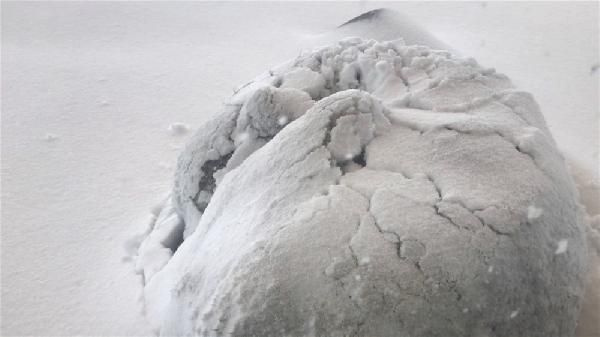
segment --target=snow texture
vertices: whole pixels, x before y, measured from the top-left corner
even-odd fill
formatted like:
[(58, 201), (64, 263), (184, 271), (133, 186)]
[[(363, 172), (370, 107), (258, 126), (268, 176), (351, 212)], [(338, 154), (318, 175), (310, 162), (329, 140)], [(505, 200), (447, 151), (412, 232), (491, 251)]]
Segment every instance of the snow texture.
[[(143, 236), (131, 237), (149, 224), (169, 234), (169, 228), (155, 223), (162, 208), (148, 207), (159, 202), (172, 187), (176, 158), (199, 125), (216, 115), (234, 87), (274, 65), (298, 55), (299, 50), (332, 44), (344, 37), (357, 35), (382, 41), (403, 36), (408, 44), (426, 44), (435, 49), (445, 49), (409, 22), (414, 21), (461, 53), (502, 70), (521, 89), (531, 92), (539, 103), (552, 134), (570, 166), (594, 228), (587, 228), (592, 266), (577, 333), (580, 337), (600, 336), (600, 260), (596, 253), (600, 246), (600, 214), (598, 162), (598, 2), (388, 2), (384, 5), (404, 14), (379, 11), (378, 15), (335, 28), (350, 18), (383, 5), (375, 2), (108, 2), (28, 2), (2, 1), (2, 145), (1, 258), (2, 308), (0, 327), (1, 336), (148, 336), (152, 334), (143, 316), (140, 294), (144, 279), (133, 273), (131, 255), (137, 254)], [(155, 234), (156, 244), (144, 244), (147, 251), (161, 250), (166, 263), (171, 251)], [(190, 126), (193, 131), (173, 136), (167, 128), (176, 121)], [(366, 266), (377, 259), (365, 257), (358, 261)], [(570, 257), (568, 253), (554, 256), (557, 261)], [(520, 307), (511, 305), (501, 318)], [(549, 243), (551, 254), (557, 247), (557, 240)], [(346, 173), (361, 167), (357, 164), (347, 168)], [(387, 240), (397, 240), (393, 234), (385, 233)], [(569, 240), (569, 251), (579, 243)], [(475, 218), (469, 217), (470, 225), (478, 224)], [(154, 269), (162, 269), (156, 258)], [(471, 315), (478, 307), (467, 307)], [(493, 272), (488, 277), (503, 277)]]
[(350, 38), (311, 52), (266, 73), (236, 91), (221, 113), (193, 136), (179, 157), (173, 192), (139, 250), (137, 265), (145, 280), (144, 296), (148, 321), (160, 335), (310, 336), (571, 336), (574, 332), (582, 299), (586, 262), (586, 227), (573, 182), (532, 95), (515, 89), (507, 77), (479, 66), (473, 59), (460, 59), (444, 51), (400, 41), (378, 41)]

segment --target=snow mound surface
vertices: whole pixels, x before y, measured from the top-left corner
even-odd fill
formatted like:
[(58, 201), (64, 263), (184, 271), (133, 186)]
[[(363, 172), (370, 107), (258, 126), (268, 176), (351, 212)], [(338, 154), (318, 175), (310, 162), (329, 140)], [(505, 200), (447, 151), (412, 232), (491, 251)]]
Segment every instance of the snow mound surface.
[[(572, 336), (582, 297), (586, 253), (584, 217), (570, 176), (532, 96), (514, 89), (506, 77), (479, 66), (473, 59), (454, 59), (450, 53), (396, 41), (380, 42), (352, 38), (301, 56), (240, 88), (215, 119), (197, 132), (179, 158), (173, 193), (139, 250), (138, 269), (144, 274), (146, 314), (153, 327), (163, 335), (308, 336)], [(566, 242), (569, 248), (554, 252)]]

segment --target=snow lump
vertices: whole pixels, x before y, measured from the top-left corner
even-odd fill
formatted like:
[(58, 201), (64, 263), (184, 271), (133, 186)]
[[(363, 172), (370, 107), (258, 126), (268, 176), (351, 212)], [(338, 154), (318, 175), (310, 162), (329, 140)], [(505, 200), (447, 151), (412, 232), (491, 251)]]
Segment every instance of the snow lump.
[[(582, 297), (586, 251), (583, 213), (577, 201), (575, 188), (532, 95), (514, 89), (509, 78), (478, 65), (473, 59), (457, 59), (447, 52), (396, 41), (378, 41), (350, 38), (303, 55), (265, 74), (238, 90), (215, 119), (198, 130), (179, 157), (173, 192), (138, 251), (137, 266), (145, 281), (144, 296), (147, 318), (160, 335), (313, 336), (572, 336)], [(556, 255), (557, 242), (569, 242), (568, 248)]]

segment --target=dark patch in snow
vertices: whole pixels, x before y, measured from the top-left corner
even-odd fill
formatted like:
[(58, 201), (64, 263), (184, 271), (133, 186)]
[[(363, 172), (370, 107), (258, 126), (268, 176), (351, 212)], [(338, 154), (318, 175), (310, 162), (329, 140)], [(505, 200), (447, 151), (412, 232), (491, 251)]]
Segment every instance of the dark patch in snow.
[(363, 151), (358, 155), (353, 158), (353, 162), (363, 167), (367, 166), (366, 165), (365, 152), (363, 148)]
[(199, 189), (197, 193), (192, 200), (192, 201), (200, 212), (204, 211), (208, 205), (208, 202), (200, 202), (198, 199), (201, 192), (207, 192), (211, 197), (214, 192), (216, 188), (216, 181), (214, 177), (214, 173), (226, 166), (233, 153), (232, 152), (215, 160), (209, 160), (205, 162), (201, 169), (203, 174), (199, 182)]
[(371, 21), (377, 18), (382, 14), (391, 10), (384, 8), (380, 8), (378, 9), (372, 10), (364, 13), (358, 16), (353, 18), (338, 27), (342, 27), (349, 24), (358, 22), (363, 21)]

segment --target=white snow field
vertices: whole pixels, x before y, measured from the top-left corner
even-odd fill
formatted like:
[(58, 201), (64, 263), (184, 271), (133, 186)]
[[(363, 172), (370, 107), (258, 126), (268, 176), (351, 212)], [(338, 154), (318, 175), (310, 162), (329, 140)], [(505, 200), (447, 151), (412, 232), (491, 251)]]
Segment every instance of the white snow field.
[[(335, 27), (368, 10), (385, 6), (402, 12), (457, 52), (508, 76), (518, 89), (533, 93), (557, 145), (575, 173), (583, 203), (591, 216), (599, 213), (598, 198), (598, 70), (598, 3), (592, 3), (288, 3), (30, 3), (2, 2), (2, 335), (152, 335), (165, 317), (191, 325), (162, 327), (165, 332), (179, 332), (194, 328), (186, 313), (192, 307), (174, 302), (165, 311), (165, 283), (149, 293), (145, 321), (142, 292), (162, 277), (167, 284), (180, 275), (179, 262), (194, 247), (186, 242), (167, 266), (177, 272), (168, 277), (164, 270), (158, 273), (182, 238), (161, 237), (165, 250), (148, 248), (147, 263), (135, 260), (145, 276), (135, 275), (129, 255), (136, 253), (138, 241), (131, 237), (144, 231), (162, 208), (159, 223), (182, 226), (164, 201), (172, 187), (177, 156), (196, 129), (215, 116), (238, 87), (260, 74), (298, 56), (301, 50), (331, 44), (346, 35), (392, 41), (404, 32), (407, 45), (417, 42), (434, 43), (403, 20), (382, 20)], [(352, 204), (363, 224), (394, 225), (364, 216), (366, 194), (383, 202), (391, 198), (363, 184), (370, 173), (348, 162), (342, 169), (315, 167), (314, 190), (342, 171), (346, 181), (304, 207), (308, 211)], [(410, 110), (378, 112), (377, 104), (365, 95), (363, 110), (373, 117), (347, 118), (361, 136), (335, 147), (335, 138), (348, 140), (347, 135), (333, 132), (327, 152), (316, 152), (317, 157), (331, 155), (343, 163), (346, 154), (359, 158), (364, 145), (380, 141), (380, 125), (416, 121)], [(542, 238), (550, 260), (529, 260), (534, 268), (563, 268), (557, 284), (576, 285), (578, 264), (566, 264), (585, 248), (576, 231), (573, 223)], [(201, 223), (212, 217), (236, 217), (246, 206), (234, 189), (269, 186), (261, 175), (245, 176), (234, 170), (218, 178), (232, 187), (219, 189), (213, 198), (224, 200), (208, 207)], [(495, 194), (479, 194), (471, 200), (460, 200), (444, 194), (455, 179), (432, 181), (417, 167), (388, 167), (383, 164), (376, 169), (402, 169), (410, 180), (391, 172), (400, 187), (416, 183), (414, 197), (425, 205), (441, 199), (435, 188), (427, 194), (419, 194), (438, 183), (444, 199), (478, 209)], [(323, 101), (303, 117), (293, 113), (276, 121), (287, 126), (275, 138), (302, 148), (319, 141)], [(533, 304), (516, 302), (496, 313), (448, 305), (449, 315), (478, 315), (499, 321), (500, 333), (536, 325), (526, 320)], [(498, 264), (472, 264), (489, 275), (490, 284), (506, 280), (514, 287), (505, 300), (547, 299), (550, 306), (560, 298), (529, 295), (520, 280), (532, 280), (531, 274), (509, 273), (510, 259)], [(375, 248), (386, 253), (369, 252), (357, 260), (358, 270), (369, 268), (397, 245), (397, 238), (391, 232), (378, 247), (362, 244), (380, 233), (364, 228), (355, 239), (356, 255)], [(518, 215), (532, 224), (554, 217), (575, 218), (566, 193), (566, 203), (523, 203)], [(600, 276), (596, 270), (596, 285), (589, 286), (578, 336), (598, 336), (598, 287)], [(273, 256), (318, 267), (299, 253), (307, 249), (297, 237), (312, 235), (293, 228), (278, 233), (289, 249)], [(288, 162), (273, 140), (241, 164), (252, 170)], [(276, 94), (265, 90), (264, 95), (307, 108), (320, 93), (313, 81), (304, 96), (282, 83)], [(223, 232), (242, 244), (218, 252), (224, 260), (209, 260), (216, 273), (243, 250), (262, 250), (268, 242), (245, 245), (241, 232)], [(404, 245), (403, 273), (418, 274), (415, 261), (423, 252), (416, 237)], [(349, 274), (342, 252), (340, 258), (314, 280), (318, 285), (326, 277), (353, 276), (347, 283), (360, 282), (361, 274)], [(438, 118), (419, 119), (405, 135), (451, 133), (440, 130)], [(536, 149), (539, 136), (548, 134), (537, 119), (531, 123), (541, 130), (517, 135), (524, 152)], [(548, 323), (549, 332), (569, 326), (573, 313), (566, 309), (567, 316)], [(249, 154), (258, 143), (240, 138), (237, 149), (240, 159)], [(381, 145), (366, 160), (390, 156), (384, 151), (415, 151)], [(192, 228), (165, 232), (182, 234), (187, 241), (202, 234)], [(484, 226), (487, 234), (515, 228), (495, 228), (471, 217), (473, 226)], [(327, 216), (328, 212), (297, 212), (293, 219)], [(527, 157), (510, 165), (527, 177)], [(446, 127), (453, 129), (472, 125), (458, 116)], [(305, 82), (306, 76), (290, 76), (287, 83), (293, 88)], [(233, 327), (217, 324), (219, 314), (201, 316), (222, 330)], [(314, 126), (314, 137), (307, 136), (302, 144), (293, 133), (302, 133)], [(484, 300), (485, 294), (467, 291), (465, 300)], [(307, 333), (323, 328), (315, 322), (298, 328)], [(458, 217), (470, 217), (450, 204), (446, 212)], [(269, 188), (293, 188), (294, 177), (282, 176), (286, 184)], [(535, 174), (525, 184), (539, 186), (543, 175)], [(423, 212), (444, 211), (443, 205), (424, 207)], [(415, 303), (415, 315), (428, 310), (426, 304)], [(256, 316), (247, 328), (266, 327)], [(449, 214), (444, 231), (455, 231)], [(315, 288), (310, 298), (316, 298), (327, 289)], [(186, 223), (194, 223), (194, 212), (186, 212)], [(231, 299), (224, 298), (214, 306), (222, 309)], [(547, 164), (561, 173), (559, 160)], [(268, 280), (248, 278), (246, 286)], [(490, 145), (507, 144), (493, 136)], [(319, 245), (320, 236), (311, 238), (310, 245)], [(340, 227), (338, 240), (349, 239)], [(340, 310), (351, 302), (340, 299)], [(478, 214), (493, 219), (502, 214)], [(240, 313), (230, 312), (230, 323)], [(419, 264), (425, 270), (436, 263)], [(302, 157), (304, 150), (288, 155)], [(310, 284), (303, 279), (298, 290)], [(498, 186), (498, 196), (508, 191)], [(310, 166), (297, 171), (306, 175)], [(546, 278), (532, 278), (544, 284)], [(179, 289), (184, 294), (195, 289)], [(256, 195), (257, 200), (272, 197)]]

